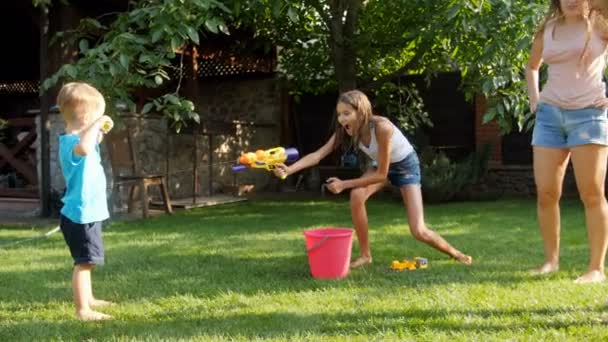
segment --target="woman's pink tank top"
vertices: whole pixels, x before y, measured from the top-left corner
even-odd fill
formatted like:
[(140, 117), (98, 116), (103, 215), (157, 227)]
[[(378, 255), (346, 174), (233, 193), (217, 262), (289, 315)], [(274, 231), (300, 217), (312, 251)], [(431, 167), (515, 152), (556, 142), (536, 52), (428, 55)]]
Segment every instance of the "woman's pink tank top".
[(603, 72), (606, 64), (606, 49), (607, 43), (593, 30), (587, 52), (587, 56), (581, 61), (580, 57), (586, 41), (586, 33), (581, 35), (580, 39), (561, 40), (555, 40), (553, 34), (556, 23), (550, 23), (545, 28), (543, 40), (544, 46), (542, 56), (544, 62), (548, 64), (548, 79), (540, 94), (540, 101), (557, 106), (564, 109), (578, 109), (592, 106), (595, 101), (605, 97), (605, 84), (602, 79)]

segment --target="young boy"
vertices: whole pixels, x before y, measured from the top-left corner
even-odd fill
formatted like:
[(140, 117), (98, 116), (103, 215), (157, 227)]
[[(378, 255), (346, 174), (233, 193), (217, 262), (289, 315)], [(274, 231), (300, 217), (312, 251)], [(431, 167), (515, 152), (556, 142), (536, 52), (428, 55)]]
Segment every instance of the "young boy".
[(61, 229), (74, 261), (74, 267), (72, 279), (73, 298), (76, 309), (76, 317), (81, 320), (98, 320), (111, 319), (111, 316), (95, 311), (94, 308), (112, 304), (106, 301), (95, 299), (92, 292), (91, 273), (93, 267), (104, 264), (104, 250), (102, 238), (102, 221), (109, 217), (106, 198), (106, 180), (101, 161), (98, 144), (101, 142), (103, 134), (112, 128), (114, 122), (107, 116), (103, 115), (105, 110), (105, 101), (100, 92), (89, 84), (73, 82), (66, 84), (61, 88), (57, 100), (59, 108), (66, 125), (65, 133), (59, 137), (59, 155), (61, 168), (66, 184), (66, 191), (62, 201), (64, 205), (61, 211)]

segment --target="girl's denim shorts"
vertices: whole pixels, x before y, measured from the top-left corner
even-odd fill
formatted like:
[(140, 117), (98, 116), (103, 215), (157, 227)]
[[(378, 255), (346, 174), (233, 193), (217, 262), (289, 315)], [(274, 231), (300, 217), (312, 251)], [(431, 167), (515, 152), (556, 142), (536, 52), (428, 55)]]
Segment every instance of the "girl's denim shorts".
[(532, 145), (537, 146), (555, 148), (568, 148), (588, 144), (608, 145), (608, 122), (605, 109), (590, 107), (573, 110), (568, 110), (552, 105), (545, 103), (539, 103), (536, 115), (536, 119), (532, 139)]
[(391, 184), (400, 188), (407, 185), (421, 185), (421, 178), (420, 163), (416, 152), (412, 152), (399, 162), (392, 163), (389, 165), (388, 178)]

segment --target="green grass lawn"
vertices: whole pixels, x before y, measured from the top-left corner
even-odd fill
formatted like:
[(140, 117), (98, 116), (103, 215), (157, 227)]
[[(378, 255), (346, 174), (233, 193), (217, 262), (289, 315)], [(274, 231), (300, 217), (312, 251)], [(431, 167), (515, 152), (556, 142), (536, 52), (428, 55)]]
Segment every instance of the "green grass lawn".
[[(103, 311), (117, 318), (107, 322), (85, 323), (74, 320), (70, 285), (71, 259), (61, 235), (0, 249), (0, 341), (79, 340), (354, 340), (358, 341), (383, 340), (469, 341), (608, 340), (608, 327), (598, 321), (608, 312), (606, 285), (575, 285), (572, 280), (586, 270), (588, 251), (583, 211), (577, 200), (562, 203), (562, 260), (560, 273), (542, 278), (531, 277), (525, 271), (543, 262), (542, 245), (536, 224), (535, 203), (531, 200), (511, 200), (430, 205), (426, 209), (427, 223), (453, 244), (474, 257), (474, 267), (465, 267), (413, 239), (408, 230), (402, 204), (388, 200), (371, 200), (368, 208), (374, 265), (353, 271), (344, 280), (318, 280), (311, 278), (304, 248), (303, 230), (315, 227), (351, 227), (347, 199), (305, 201), (254, 201), (189, 211), (142, 221), (116, 222), (105, 229), (106, 265), (95, 270), (93, 275), (95, 296), (119, 303)], [(388, 272), (391, 260), (406, 257), (423, 256), (429, 259), (430, 269), (401, 273)], [(28, 230), (5, 227), (0, 230), (0, 244), (37, 235), (49, 229)], [(356, 241), (353, 245), (353, 255), (359, 255)]]

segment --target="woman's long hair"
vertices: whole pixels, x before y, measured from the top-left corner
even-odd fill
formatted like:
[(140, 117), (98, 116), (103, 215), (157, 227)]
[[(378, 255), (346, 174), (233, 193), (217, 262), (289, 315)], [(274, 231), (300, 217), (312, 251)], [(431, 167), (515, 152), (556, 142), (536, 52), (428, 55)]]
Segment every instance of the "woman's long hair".
[[(563, 12), (560, 4), (560, 0), (551, 0), (548, 12), (542, 22), (539, 26), (535, 34), (535, 37), (542, 39), (542, 35), (544, 34), (547, 24), (552, 21), (561, 19), (563, 16)], [(586, 38), (584, 46), (580, 56), (579, 63), (584, 61), (585, 58), (588, 54), (589, 45), (591, 40), (593, 23), (595, 15), (587, 7), (585, 12), (586, 30)], [(588, 5), (588, 2), (585, 3)]]
[(543, 34), (548, 23), (554, 20), (563, 16), (563, 12), (560, 5), (560, 0), (551, 0), (548, 11), (543, 20), (539, 26), (536, 31), (535, 36), (538, 36)]
[(335, 122), (335, 133), (334, 150), (339, 146), (345, 151), (357, 147), (362, 130), (367, 128), (370, 119), (372, 115), (372, 106), (367, 96), (362, 92), (358, 90), (351, 90), (341, 94), (338, 99), (337, 104), (342, 103), (351, 106), (356, 112), (357, 118), (359, 122), (359, 127), (357, 132), (355, 132), (352, 138), (347, 135), (343, 127), (341, 126), (336, 117)]

